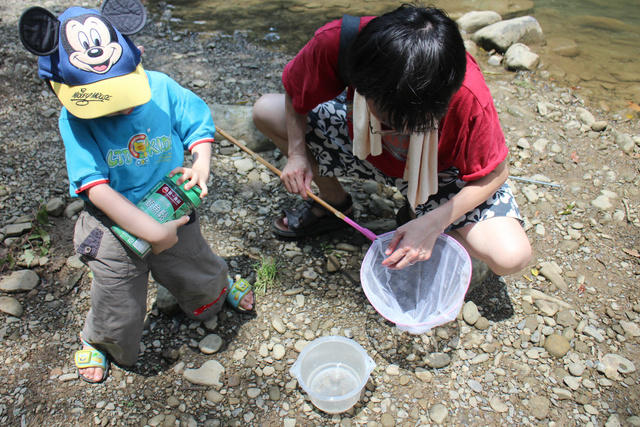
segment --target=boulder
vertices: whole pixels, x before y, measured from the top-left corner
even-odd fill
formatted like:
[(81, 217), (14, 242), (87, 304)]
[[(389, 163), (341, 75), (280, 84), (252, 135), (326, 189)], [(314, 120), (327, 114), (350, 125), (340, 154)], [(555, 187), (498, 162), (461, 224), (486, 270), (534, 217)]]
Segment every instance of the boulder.
[(503, 64), (505, 68), (510, 71), (521, 71), (526, 70), (533, 71), (539, 63), (539, 56), (535, 53), (531, 51), (529, 47), (521, 43), (516, 43), (509, 47), (504, 55)]
[[(255, 152), (263, 152), (274, 148), (274, 144), (254, 126), (252, 118), (252, 106), (234, 106), (218, 104), (210, 105), (210, 107), (216, 128), (222, 129), (235, 139), (243, 143), (248, 148)], [(218, 132), (215, 139), (224, 139)]]
[(496, 12), (490, 11), (473, 11), (467, 13), (456, 21), (463, 31), (470, 34), (475, 32), (480, 29), (497, 22), (501, 21), (502, 17)]
[(501, 53), (506, 52), (509, 47), (516, 43), (530, 44), (540, 44), (544, 42), (544, 36), (541, 28), (537, 20), (530, 16), (525, 16), (504, 21), (498, 22), (483, 28), (474, 33), (471, 39), (479, 46), (488, 51), (494, 49)]
[(550, 39), (547, 43), (549, 48), (555, 53), (561, 56), (566, 57), (572, 58), (577, 56), (580, 54), (580, 50), (578, 46), (575, 41), (570, 39), (564, 38), (556, 38)]
[(10, 276), (0, 281), (0, 290), (9, 293), (27, 292), (36, 288), (40, 282), (40, 278), (36, 272), (26, 269), (24, 270), (14, 271)]

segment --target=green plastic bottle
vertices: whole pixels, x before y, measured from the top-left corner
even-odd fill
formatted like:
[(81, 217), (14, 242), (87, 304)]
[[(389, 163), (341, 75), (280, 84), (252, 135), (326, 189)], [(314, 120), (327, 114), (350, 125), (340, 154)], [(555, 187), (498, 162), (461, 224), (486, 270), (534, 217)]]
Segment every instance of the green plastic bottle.
[[(161, 223), (176, 219), (188, 214), (197, 208), (201, 203), (200, 197), (202, 190), (196, 185), (187, 191), (184, 187), (188, 180), (178, 186), (177, 181), (182, 174), (177, 174), (170, 178), (168, 174), (159, 182), (141, 199), (137, 205), (138, 208), (149, 215), (156, 220)], [(150, 252), (151, 247), (150, 243), (129, 233), (118, 226), (114, 224), (111, 228), (114, 233), (140, 257), (144, 257)]]

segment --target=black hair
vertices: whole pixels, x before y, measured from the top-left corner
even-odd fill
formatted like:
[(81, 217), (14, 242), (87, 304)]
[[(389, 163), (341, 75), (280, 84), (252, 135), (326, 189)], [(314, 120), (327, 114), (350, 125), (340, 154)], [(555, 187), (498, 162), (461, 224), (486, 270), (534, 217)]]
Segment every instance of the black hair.
[(350, 82), (361, 95), (372, 101), (383, 122), (395, 129), (410, 132), (423, 132), (434, 128), (439, 120), (445, 115), (451, 98), (463, 83), (466, 67), (466, 55), (464, 43), (456, 22), (449, 18), (443, 11), (432, 6), (427, 7), (417, 4), (405, 4), (397, 9), (372, 20), (361, 30), (349, 51), (347, 62), (347, 71)]

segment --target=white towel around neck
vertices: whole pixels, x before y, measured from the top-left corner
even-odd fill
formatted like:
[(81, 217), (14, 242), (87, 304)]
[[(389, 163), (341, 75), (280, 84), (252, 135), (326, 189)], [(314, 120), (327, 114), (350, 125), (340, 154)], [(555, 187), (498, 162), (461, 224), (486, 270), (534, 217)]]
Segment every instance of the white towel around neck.
[[(437, 167), (438, 133), (436, 128), (426, 133), (411, 133), (403, 179), (408, 181), (407, 198), (413, 210), (418, 205), (425, 203), (429, 196), (437, 192), (438, 184)], [(380, 134), (372, 134), (371, 130), (377, 132), (381, 129), (380, 121), (371, 114), (364, 97), (355, 91), (353, 105), (353, 128), (354, 132), (353, 149), (354, 155), (360, 159), (365, 159), (370, 155), (377, 156), (382, 154), (382, 140)]]

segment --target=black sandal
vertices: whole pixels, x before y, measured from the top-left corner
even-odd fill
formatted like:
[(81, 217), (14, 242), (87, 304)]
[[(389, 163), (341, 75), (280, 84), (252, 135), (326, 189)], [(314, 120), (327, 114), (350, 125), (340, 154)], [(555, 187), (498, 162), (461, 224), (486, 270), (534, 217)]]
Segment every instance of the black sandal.
[[(273, 231), (278, 237), (292, 238), (296, 238), (315, 235), (349, 227), (347, 223), (336, 216), (320, 204), (313, 200), (308, 200), (297, 208), (283, 210), (283, 214), (272, 222)], [(351, 195), (347, 194), (345, 201), (338, 206), (333, 206), (347, 217), (352, 217), (352, 208), (353, 204)], [(321, 209), (327, 213), (319, 217), (314, 214), (312, 210), (315, 206)], [(287, 217), (288, 226), (284, 226), (283, 219)]]

